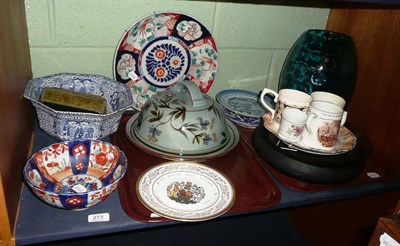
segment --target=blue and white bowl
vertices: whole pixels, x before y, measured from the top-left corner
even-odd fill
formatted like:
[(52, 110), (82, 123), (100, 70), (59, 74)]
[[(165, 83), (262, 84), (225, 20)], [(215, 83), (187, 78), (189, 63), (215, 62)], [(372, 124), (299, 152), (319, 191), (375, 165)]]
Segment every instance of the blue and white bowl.
[(249, 91), (236, 89), (230, 89), (221, 91), (215, 96), (216, 100), (222, 107), (224, 111), (226, 118), (230, 120), (236, 124), (248, 128), (255, 128), (259, 125), (261, 116), (266, 113), (266, 112), (260, 104), (258, 98), (259, 97), (257, 93)]
[[(92, 140), (103, 138), (113, 133), (117, 130), (122, 115), (133, 103), (130, 93), (126, 86), (109, 78), (99, 75), (68, 73), (60, 73), (30, 80), (27, 85), (24, 93), (24, 97), (30, 100), (36, 109), (39, 125), (46, 133), (61, 140), (89, 139)], [(105, 98), (107, 102), (107, 114), (102, 114), (62, 111), (55, 110), (40, 102), (41, 93), (44, 87), (54, 87), (101, 96)]]

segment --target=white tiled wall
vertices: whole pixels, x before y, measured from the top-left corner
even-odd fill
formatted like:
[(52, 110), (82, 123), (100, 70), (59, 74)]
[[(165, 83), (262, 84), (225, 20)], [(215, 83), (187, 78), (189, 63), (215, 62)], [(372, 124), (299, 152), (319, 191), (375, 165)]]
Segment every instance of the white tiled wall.
[(298, 36), (307, 29), (316, 28), (325, 28), (329, 9), (308, 8), (267, 5), (223, 3), (215, 2), (166, 0), (162, 1), (152, 0), (25, 0), (31, 55), (33, 76), (37, 77), (60, 72), (74, 72), (99, 74), (112, 77), (112, 67), (115, 48), (120, 38), (126, 29), (137, 20), (153, 12), (166, 11), (176, 11), (188, 14), (199, 20), (211, 31), (219, 49), (220, 59), (220, 68), (214, 84), (209, 93), (212, 97), (220, 90), (230, 88), (238, 88), (258, 91), (264, 87), (277, 88), (280, 70), (286, 55), (291, 46)]

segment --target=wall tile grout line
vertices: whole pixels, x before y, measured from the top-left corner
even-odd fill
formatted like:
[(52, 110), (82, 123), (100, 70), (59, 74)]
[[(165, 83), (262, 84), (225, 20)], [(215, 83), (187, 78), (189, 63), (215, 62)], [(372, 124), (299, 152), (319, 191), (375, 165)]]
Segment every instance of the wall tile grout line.
[(49, 0), (47, 1), (48, 9), (48, 17), (50, 33), (51, 41), (53, 45), (57, 45), (56, 39), (57, 41), (56, 24), (55, 8), (55, 4), (54, 0)]

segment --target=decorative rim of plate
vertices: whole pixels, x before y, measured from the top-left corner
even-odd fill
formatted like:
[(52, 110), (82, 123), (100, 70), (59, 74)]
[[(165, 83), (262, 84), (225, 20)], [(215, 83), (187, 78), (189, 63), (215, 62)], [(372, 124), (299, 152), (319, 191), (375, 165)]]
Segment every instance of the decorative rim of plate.
[(248, 129), (254, 129), (258, 126), (260, 122), (259, 121), (253, 124), (249, 124), (230, 117), (227, 117), (228, 120), (241, 127)]
[(125, 132), (127, 137), (130, 142), (143, 151), (151, 155), (170, 160), (177, 161), (204, 161), (215, 158), (223, 156), (227, 154), (233, 150), (238, 144), (240, 139), (240, 134), (236, 126), (231, 122), (227, 119), (227, 128), (229, 132), (230, 137), (228, 143), (224, 147), (217, 150), (213, 152), (201, 154), (193, 155), (183, 155), (175, 154), (152, 148), (139, 140), (136, 136), (133, 131), (134, 124), (138, 117), (138, 114), (134, 114), (127, 122), (125, 128)]
[(208, 220), (220, 216), (229, 210), (234, 204), (236, 194), (233, 184), (227, 176), (220, 172), (206, 165), (194, 162), (188, 162), (177, 161), (163, 163), (152, 167), (141, 174), (136, 183), (136, 192), (139, 199), (142, 204), (151, 211), (159, 215), (172, 220), (191, 222)]
[(140, 111), (149, 98), (153, 96), (158, 92), (166, 90), (173, 86), (177, 82), (183, 80), (190, 80), (195, 82), (203, 93), (207, 93), (213, 84), (219, 69), (219, 55), (217, 46), (211, 33), (202, 22), (187, 14), (180, 12), (168, 12), (157, 12), (147, 15), (136, 21), (128, 28), (124, 32), (119, 41), (114, 54), (113, 63), (113, 78), (117, 81), (127, 84), (132, 96), (133, 102), (132, 107), (136, 110)]
[(343, 126), (340, 128), (338, 140), (337, 144), (331, 149), (327, 149), (325, 150), (313, 148), (306, 145), (301, 141), (293, 142), (295, 143), (290, 143), (283, 139), (279, 137), (278, 133), (278, 128), (275, 124), (269, 113), (262, 115), (263, 122), (264, 127), (272, 133), (282, 141), (290, 147), (307, 153), (319, 155), (336, 155), (346, 153), (352, 150), (356, 146), (357, 139), (351, 131), (347, 128)]
[(238, 115), (242, 115), (246, 117), (259, 118), (266, 112), (262, 107), (261, 105), (257, 104), (263, 113), (258, 114), (254, 114), (254, 112), (239, 111), (228, 103), (229, 98), (231, 98), (235, 96), (238, 97), (243, 97), (244, 99), (248, 98), (255, 99), (256, 102), (258, 102), (258, 97), (257, 93), (250, 91), (238, 89), (230, 89), (226, 90), (223, 90), (217, 93), (215, 97), (217, 102), (222, 105), (222, 106), (235, 113)]

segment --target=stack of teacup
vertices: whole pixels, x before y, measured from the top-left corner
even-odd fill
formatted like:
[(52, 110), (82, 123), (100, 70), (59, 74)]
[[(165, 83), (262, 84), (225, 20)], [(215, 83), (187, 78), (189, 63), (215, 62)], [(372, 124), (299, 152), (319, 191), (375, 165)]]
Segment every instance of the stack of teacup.
[[(344, 109), (346, 102), (342, 97), (328, 92), (318, 91), (312, 92), (311, 95), (301, 91), (293, 89), (281, 89), (278, 93), (265, 87), (260, 96), (260, 101), (271, 113), (275, 125), (278, 129), (277, 133), (279, 138), (288, 142), (293, 143), (300, 141), (312, 148), (325, 150), (333, 148), (337, 144), (340, 129), (346, 121), (347, 113)], [(273, 108), (264, 101), (264, 95), (269, 94), (274, 95), (275, 108)]]

